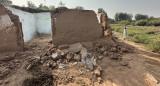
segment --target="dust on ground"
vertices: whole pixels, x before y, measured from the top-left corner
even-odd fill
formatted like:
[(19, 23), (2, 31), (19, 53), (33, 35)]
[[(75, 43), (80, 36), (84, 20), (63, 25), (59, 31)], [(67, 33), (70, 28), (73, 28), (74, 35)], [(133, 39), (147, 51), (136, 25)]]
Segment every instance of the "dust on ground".
[[(38, 37), (26, 43), (25, 44), (25, 52), (16, 52), (0, 53), (0, 85), (3, 86), (108, 86), (106, 85), (113, 86), (145, 86), (145, 83), (143, 79), (143, 74), (148, 73), (152, 74), (156, 79), (160, 81), (160, 67), (159, 69), (160, 64), (157, 60), (146, 58), (146, 56), (159, 59), (160, 55), (152, 53), (142, 50), (137, 47), (132, 45), (128, 42), (123, 41), (117, 38), (115, 43), (111, 38), (107, 37), (102, 38), (98, 40), (70, 45), (59, 45), (61, 46), (52, 45), (51, 36), (45, 36)], [(81, 59), (83, 54), (85, 59)], [(91, 63), (86, 65), (86, 62)], [(69, 48), (72, 46), (74, 48)], [(87, 54), (86, 52), (87, 49)], [(75, 46), (76, 45), (76, 49)]]

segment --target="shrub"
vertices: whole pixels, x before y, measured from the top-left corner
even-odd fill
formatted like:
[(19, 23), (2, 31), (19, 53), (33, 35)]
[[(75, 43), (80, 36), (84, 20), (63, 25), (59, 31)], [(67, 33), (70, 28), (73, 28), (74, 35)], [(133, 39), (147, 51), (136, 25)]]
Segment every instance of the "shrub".
[(148, 43), (147, 47), (155, 52), (159, 52), (160, 54), (160, 41), (152, 41), (154, 42), (149, 42), (149, 45)]
[(114, 30), (115, 32), (119, 32), (120, 30), (120, 28), (115, 28)]
[(130, 25), (132, 23), (128, 20), (123, 20), (119, 22), (119, 24)]
[(160, 20), (151, 20), (150, 23), (155, 26), (160, 26)]
[(136, 21), (136, 25), (141, 26), (146, 26), (148, 22), (147, 20), (138, 20), (140, 21)]
[(142, 35), (135, 35), (131, 40), (137, 43), (148, 44), (149, 42), (148, 38), (146, 37), (148, 36)]

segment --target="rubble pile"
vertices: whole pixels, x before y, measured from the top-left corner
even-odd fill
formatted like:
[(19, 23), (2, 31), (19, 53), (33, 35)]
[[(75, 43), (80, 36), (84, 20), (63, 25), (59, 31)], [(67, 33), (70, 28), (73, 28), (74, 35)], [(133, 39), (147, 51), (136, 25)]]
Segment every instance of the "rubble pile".
[[(51, 76), (52, 74), (54, 79), (53, 81), (54, 83), (52, 84), (57, 85), (67, 85), (67, 86), (80, 84), (81, 85), (85, 86), (86, 85), (95, 85), (95, 83), (99, 83), (99, 84), (103, 83), (103, 79), (101, 77), (103, 70), (101, 66), (99, 65), (101, 60), (103, 60), (103, 58), (107, 58), (114, 61), (118, 61), (122, 63), (118, 65), (127, 66), (128, 64), (122, 61), (122, 54), (130, 51), (127, 50), (129, 49), (123, 48), (117, 44), (116, 43), (111, 45), (111, 44), (104, 42), (98, 41), (94, 41), (96, 42), (86, 42), (78, 43), (67, 45), (68, 44), (60, 45), (55, 45), (49, 49), (48, 50), (48, 51), (43, 53), (40, 57), (39, 61), (40, 63), (43, 67), (47, 67), (51, 69)], [(28, 70), (33, 67), (30, 65), (28, 65), (27, 70)], [(88, 80), (83, 80), (80, 78), (85, 78)], [(45, 71), (43, 69), (43, 68), (41, 70)]]

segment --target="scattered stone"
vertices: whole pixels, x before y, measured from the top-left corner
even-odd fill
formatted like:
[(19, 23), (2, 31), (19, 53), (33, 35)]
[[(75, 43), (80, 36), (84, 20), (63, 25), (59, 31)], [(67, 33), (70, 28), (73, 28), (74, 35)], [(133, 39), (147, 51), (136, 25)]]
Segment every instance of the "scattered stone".
[(62, 62), (62, 64), (67, 64), (69, 61), (66, 59), (65, 58)]
[(54, 59), (58, 56), (58, 52), (52, 54), (52, 58), (54, 58)]
[(94, 74), (98, 77), (102, 76), (101, 75), (101, 71), (97, 69), (95, 71), (94, 69)]
[(58, 67), (60, 70), (64, 70), (65, 68), (66, 67), (61, 65)]
[(70, 45), (69, 50), (71, 53), (77, 53), (81, 51), (82, 49), (82, 44), (81, 43), (78, 43)]
[(53, 53), (50, 51), (48, 51), (47, 54), (49, 56)]
[(92, 62), (94, 66), (97, 66), (97, 61), (96, 63), (97, 59), (94, 59), (94, 57), (92, 57), (93, 59)]
[(60, 50), (69, 48), (70, 47), (66, 44), (62, 45), (60, 45), (59, 48)]
[(98, 66), (97, 69), (98, 70), (102, 72), (102, 67)]
[(87, 51), (87, 49), (83, 47), (82, 48), (82, 49), (80, 53), (81, 54), (88, 52)]
[(66, 49), (61, 50), (62, 53), (64, 53), (64, 55), (68, 55), (66, 54), (70, 51)]
[(99, 83), (102, 81), (101, 77), (98, 77), (97, 80)]
[(61, 58), (61, 54), (57, 52), (56, 52), (54, 53), (53, 53), (51, 57), (52, 57), (53, 60), (57, 60)]
[(106, 50), (103, 54), (104, 56), (108, 56), (108, 54)]
[(54, 63), (52, 64), (52, 68), (54, 68), (58, 65), (55, 63)]
[(62, 59), (60, 59), (56, 61), (58, 62), (56, 63), (60, 64), (62, 61)]
[(129, 51), (125, 48), (121, 48), (122, 52), (127, 53)]
[(106, 50), (103, 46), (100, 50), (103, 52)]
[(34, 56), (34, 58), (39, 59), (40, 59), (40, 56)]
[(123, 58), (121, 56), (117, 55), (112, 55), (109, 57), (113, 60), (121, 60)]
[(76, 61), (80, 61), (81, 59), (80, 55), (76, 54), (75, 53), (74, 58)]
[(115, 47), (114, 47), (109, 50), (112, 52), (117, 52), (117, 48)]
[(102, 56), (98, 56), (98, 60), (99, 58), (100, 60), (104, 57)]
[(124, 66), (128, 66), (129, 63), (125, 60), (123, 60), (122, 62), (121, 60), (121, 65)]
[(75, 56), (71, 53), (68, 53), (66, 57), (69, 61), (70, 60)]

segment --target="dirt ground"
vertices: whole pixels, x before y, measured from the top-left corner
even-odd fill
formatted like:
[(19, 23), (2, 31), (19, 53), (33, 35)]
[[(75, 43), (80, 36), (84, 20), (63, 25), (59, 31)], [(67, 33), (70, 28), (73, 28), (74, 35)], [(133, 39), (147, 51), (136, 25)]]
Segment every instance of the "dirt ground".
[[(43, 35), (32, 40), (26, 43), (25, 44), (25, 52), (7, 52), (0, 53), (0, 86), (146, 86), (143, 77), (143, 73), (149, 73), (153, 75), (160, 82), (160, 55), (151, 52), (146, 50), (138, 44), (129, 41), (123, 40), (120, 38), (116, 39), (117, 43), (116, 43), (109, 38), (104, 38), (97, 40), (93, 42), (85, 42), (81, 43), (86, 49), (94, 55), (97, 60), (97, 63), (93, 70), (91, 70), (87, 67), (82, 65), (78, 65), (78, 62), (75, 60), (70, 60), (63, 58), (56, 60), (50, 58), (50, 54), (58, 50), (52, 45), (51, 40), (51, 36)], [(100, 74), (95, 72), (97, 69), (101, 70)]]

